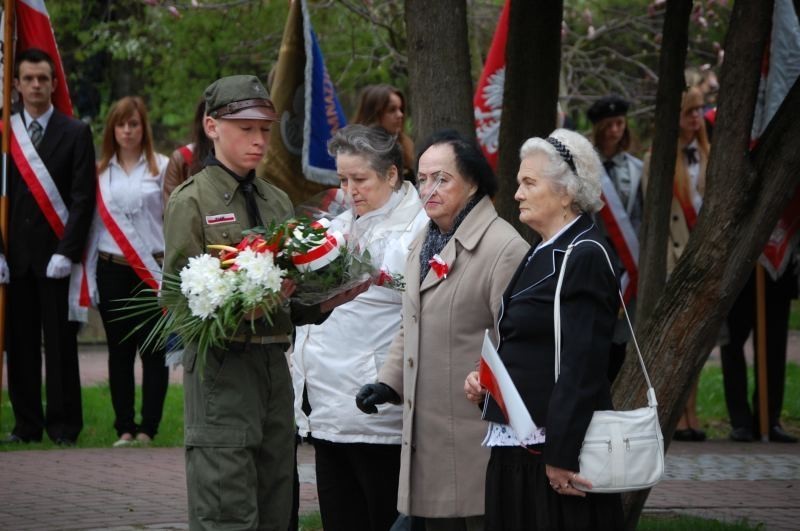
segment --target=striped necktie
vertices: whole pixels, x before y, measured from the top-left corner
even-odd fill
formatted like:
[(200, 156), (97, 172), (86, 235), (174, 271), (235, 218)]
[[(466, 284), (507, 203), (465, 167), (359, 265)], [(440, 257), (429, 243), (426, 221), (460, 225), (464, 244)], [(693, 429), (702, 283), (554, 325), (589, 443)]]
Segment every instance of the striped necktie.
[(40, 123), (36, 120), (32, 120), (27, 129), (29, 134), (30, 139), (36, 149), (40, 144), (43, 137), (43, 129)]

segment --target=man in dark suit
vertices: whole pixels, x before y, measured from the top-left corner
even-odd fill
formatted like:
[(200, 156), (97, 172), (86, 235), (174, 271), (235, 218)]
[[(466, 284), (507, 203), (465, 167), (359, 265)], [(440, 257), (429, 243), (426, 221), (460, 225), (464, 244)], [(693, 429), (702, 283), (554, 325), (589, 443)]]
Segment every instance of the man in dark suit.
[[(52, 57), (39, 49), (29, 49), (17, 54), (14, 84), (21, 97), (22, 109), (16, 123), (21, 119), (25, 129), (16, 129), (15, 136), (25, 155), (12, 157), (9, 175), (9, 228), (6, 257), (10, 273), (6, 330), (7, 338), (9, 391), (16, 422), (7, 442), (41, 441), (44, 430), (59, 445), (73, 445), (83, 426), (77, 344), (78, 323), (69, 321), (68, 296), (73, 265), (82, 260), (95, 205), (95, 166), (93, 140), (89, 126), (56, 110), (50, 100), (57, 83)], [(41, 358), (42, 340), (44, 340), (46, 384), (46, 410), (41, 404)], [(43, 198), (40, 187), (50, 191), (49, 198)], [(39, 158), (43, 166), (36, 166)]]

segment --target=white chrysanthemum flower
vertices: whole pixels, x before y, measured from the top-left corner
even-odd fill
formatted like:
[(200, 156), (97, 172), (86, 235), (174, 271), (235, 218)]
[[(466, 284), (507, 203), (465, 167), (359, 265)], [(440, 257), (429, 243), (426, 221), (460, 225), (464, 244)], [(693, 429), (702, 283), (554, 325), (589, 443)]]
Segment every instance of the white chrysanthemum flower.
[(278, 292), (280, 289), (283, 272), (280, 268), (275, 265), (271, 253), (257, 253), (248, 249), (239, 254), (236, 261), (242, 276), (247, 277), (240, 285), (240, 291), (256, 289), (252, 286), (257, 286), (262, 292), (260, 299), (269, 293), (263, 293), (266, 291), (273, 292)]
[(206, 254), (190, 258), (188, 264), (180, 271), (181, 285), (181, 291), (188, 300), (190, 310), (192, 314), (203, 319), (207, 318), (230, 296), (233, 291), (232, 287), (225, 282), (219, 259)]
[(192, 314), (193, 315), (202, 319), (206, 319), (212, 316), (213, 312), (216, 310), (217, 306), (212, 303), (208, 297), (200, 296), (192, 296), (187, 299), (189, 308)]

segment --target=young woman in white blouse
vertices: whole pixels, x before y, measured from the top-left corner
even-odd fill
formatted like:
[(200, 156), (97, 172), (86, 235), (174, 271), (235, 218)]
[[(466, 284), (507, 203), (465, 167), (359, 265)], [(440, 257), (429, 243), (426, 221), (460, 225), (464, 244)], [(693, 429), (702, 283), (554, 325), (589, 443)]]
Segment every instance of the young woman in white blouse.
[[(89, 262), (96, 256), (96, 271), (98, 306), (106, 333), (109, 353), (109, 382), (115, 417), (114, 425), (119, 439), (113, 446), (125, 446), (134, 443), (147, 444), (155, 437), (161, 419), (168, 383), (168, 370), (165, 364), (164, 351), (141, 348), (154, 320), (130, 333), (148, 318), (143, 316), (124, 318), (125, 313), (118, 310), (125, 305), (124, 299), (155, 296), (150, 288), (157, 289), (164, 249), (162, 191), (163, 179), (168, 157), (155, 152), (145, 104), (140, 97), (123, 97), (112, 106), (106, 121), (98, 173), (97, 211), (92, 233)], [(134, 407), (135, 401), (134, 365), (137, 349), (141, 355), (143, 372), (141, 421), (136, 424)]]

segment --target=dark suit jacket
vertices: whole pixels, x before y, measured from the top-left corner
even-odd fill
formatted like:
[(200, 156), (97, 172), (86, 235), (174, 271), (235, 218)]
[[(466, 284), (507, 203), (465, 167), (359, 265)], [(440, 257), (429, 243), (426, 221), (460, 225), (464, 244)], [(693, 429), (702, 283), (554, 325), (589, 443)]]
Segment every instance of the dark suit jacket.
[(35, 275), (43, 277), (51, 256), (57, 253), (68, 257), (74, 262), (79, 262), (82, 258), (95, 207), (96, 177), (95, 156), (92, 135), (88, 125), (54, 110), (46, 128), (38, 152), (54, 181), (69, 211), (69, 216), (63, 239), (59, 240), (42, 213), (28, 187), (11, 158), (9, 177), (9, 233), (6, 253), (12, 277), (23, 275), (31, 270)]
[[(558, 382), (554, 384), (554, 343), (553, 302), (562, 261), (569, 243), (590, 238), (604, 244), (604, 239), (588, 215), (583, 215), (551, 245), (540, 250), (527, 262), (530, 252), (520, 265), (504, 295), (499, 326), (500, 336), (499, 353), (537, 426), (546, 428), (545, 463), (577, 472), (580, 447), (594, 410), (611, 409), (610, 385), (607, 379), (608, 356), (619, 304), (617, 280), (611, 270), (601, 249), (595, 245), (585, 243), (574, 247), (568, 262), (561, 293), (561, 333), (562, 337), (561, 370)], [(498, 406), (490, 396), (485, 409), (485, 419), (497, 422), (507, 422)]]

